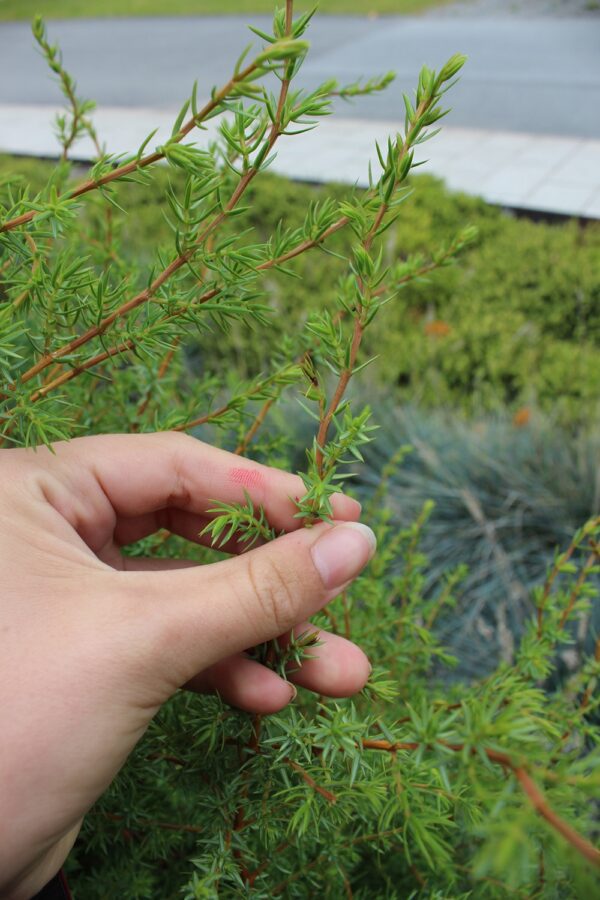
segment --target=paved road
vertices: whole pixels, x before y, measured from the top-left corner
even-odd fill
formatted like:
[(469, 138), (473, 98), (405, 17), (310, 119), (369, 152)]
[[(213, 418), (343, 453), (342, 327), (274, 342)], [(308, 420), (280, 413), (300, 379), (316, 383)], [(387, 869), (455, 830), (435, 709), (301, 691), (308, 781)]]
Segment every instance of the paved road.
[(444, 4), (425, 13), (436, 17), (445, 16), (455, 17), (460, 15), (465, 16), (504, 17), (523, 16), (529, 18), (543, 16), (558, 17), (562, 18), (578, 16), (590, 18), (597, 18), (600, 12), (600, 7), (594, 5), (598, 0), (455, 0), (455, 2)]
[[(419, 67), (424, 63), (437, 67), (457, 49), (470, 55), (467, 69), (452, 96), (451, 126), (595, 138), (600, 137), (600, 18), (442, 18), (428, 17), (384, 17), (372, 20), (356, 17), (323, 17), (316, 19), (310, 35), (314, 50), (301, 75), (306, 87), (333, 76), (345, 81), (394, 68), (398, 73), (397, 82), (387, 93), (344, 106), (342, 115), (383, 120), (396, 120), (402, 108), (401, 91), (413, 88)], [(81, 92), (103, 105), (170, 108), (179, 106), (197, 77), (201, 94), (227, 77), (238, 51), (248, 40), (243, 17), (66, 21), (49, 23), (50, 36), (61, 44), (66, 64), (78, 80)], [(0, 104), (55, 103), (58, 92), (34, 49), (26, 23), (0, 23)], [(257, 17), (255, 22), (265, 28), (269, 20)]]

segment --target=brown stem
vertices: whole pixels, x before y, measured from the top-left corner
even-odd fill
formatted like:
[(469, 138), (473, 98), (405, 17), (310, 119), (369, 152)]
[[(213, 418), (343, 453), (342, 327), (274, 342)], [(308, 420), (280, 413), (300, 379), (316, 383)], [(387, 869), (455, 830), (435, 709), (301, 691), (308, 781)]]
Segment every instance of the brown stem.
[[(42, 359), (22, 376), (21, 382), (27, 381), (53, 361), (63, 356), (97, 336), (110, 324), (142, 302), (147, 298), (144, 291), (127, 304), (123, 305), (95, 329), (91, 329), (79, 338), (55, 352)], [(257, 267), (257, 271), (264, 271), (274, 267), (311, 249), (323, 242), (332, 234), (344, 227), (348, 222), (347, 217), (342, 217), (325, 231), (317, 238), (304, 242), (281, 256), (264, 262)], [(117, 348), (113, 348), (105, 354), (100, 354), (94, 358), (96, 364), (117, 353), (125, 351), (134, 347), (134, 343), (130, 341), (127, 346), (123, 343)], [(212, 288), (195, 300), (193, 305), (200, 305), (216, 297), (220, 292), (220, 288)], [(77, 375), (91, 367), (91, 360), (76, 368)], [(186, 309), (168, 314), (162, 321), (168, 321), (188, 310)], [(6, 398), (5, 394), (0, 395), (0, 399)], [(56, 365), (65, 365), (59, 361)], [(65, 383), (60, 380), (59, 384)]]
[(267, 261), (257, 266), (257, 270), (266, 270), (282, 264), (321, 244), (329, 237), (346, 226), (349, 222), (348, 217), (342, 216), (326, 229), (316, 238), (303, 241), (294, 248), (278, 257), (272, 260)]
[(543, 632), (543, 617), (546, 604), (554, 582), (559, 572), (559, 567), (569, 560), (575, 550), (577, 545), (573, 540), (565, 552), (559, 559), (546, 580), (540, 602), (537, 611), (537, 638), (541, 639)]
[(252, 886), (258, 877), (267, 869), (271, 862), (273, 856), (282, 852), (291, 846), (291, 841), (286, 839), (279, 844), (271, 853), (269, 857), (262, 862), (255, 870), (248, 874), (247, 880), (249, 885)]
[(354, 895), (351, 886), (350, 882), (347, 875), (344, 870), (340, 866), (340, 873), (342, 877), (344, 885), (346, 896), (349, 900), (353, 900)]
[(152, 298), (161, 287), (180, 269), (188, 262), (202, 243), (234, 207), (243, 192), (238, 191), (243, 181), (245, 190), (250, 180), (248, 173), (242, 178), (224, 211), (215, 216), (197, 239), (194, 245), (185, 252), (173, 260), (152, 282), (145, 290), (139, 293), (85, 332), (55, 351), (42, 356), (34, 366), (30, 367), (20, 378), (21, 383), (25, 383), (45, 369), (49, 365), (101, 335), (118, 319), (124, 316)]
[[(172, 430), (177, 431), (184, 431), (189, 429), (209, 422), (219, 418), (227, 412), (231, 407), (232, 400), (219, 408), (209, 413), (203, 415), (195, 419), (174, 427)], [(256, 394), (261, 392), (267, 385), (281, 375), (281, 371), (258, 383), (254, 388), (247, 392), (244, 396), (250, 398)], [(236, 449), (236, 454), (243, 452), (244, 447)], [(270, 406), (274, 401), (273, 397), (266, 402)], [(255, 432), (258, 428), (255, 423), (252, 427)]]
[[(373, 241), (389, 207), (388, 203), (384, 201), (380, 206), (373, 223), (364, 241), (364, 246), (365, 250), (369, 251)], [(415, 134), (416, 129), (414, 123), (406, 134), (402, 145), (402, 149), (398, 158), (398, 164), (405, 158), (412, 144)], [(415, 121), (416, 123), (431, 104), (433, 98), (429, 98), (422, 101), (417, 108), (415, 114)], [(396, 181), (395, 187), (398, 185)]]
[(331, 626), (331, 630), (336, 634), (342, 634), (336, 617), (332, 611), (328, 607), (324, 607), (321, 611), (323, 615), (325, 615), (329, 622)]
[(317, 793), (324, 797), (330, 804), (334, 805), (337, 801), (337, 797), (331, 792), (321, 786), (307, 773), (303, 767), (289, 757), (285, 757), (285, 762), (292, 767), (294, 771), (298, 772), (306, 783), (310, 787)]
[(560, 817), (549, 805), (543, 793), (535, 783), (529, 774), (521, 767), (511, 767), (513, 773), (519, 782), (536, 810), (550, 825), (556, 831), (584, 857), (596, 867), (600, 867), (600, 851), (595, 847)]
[[(316, 464), (320, 475), (324, 476), (324, 451), (331, 422), (340, 404), (352, 375), (364, 329), (362, 318), (363, 309), (361, 304), (356, 312), (354, 330), (348, 364), (341, 372), (337, 386), (330, 404), (324, 416), (322, 416), (317, 436)], [(372, 225), (363, 241), (363, 247), (368, 252), (389, 207), (388, 202), (382, 201)], [(415, 129), (414, 124), (405, 137), (397, 163), (402, 161), (408, 152), (414, 137)], [(416, 113), (416, 121), (424, 113), (432, 101), (424, 100), (418, 107)], [(361, 292), (363, 292), (363, 287), (361, 282)]]
[(31, 395), (31, 402), (36, 402), (46, 395), (52, 390), (66, 383), (86, 371), (114, 356), (119, 355), (134, 348), (134, 342), (130, 339), (123, 343), (100, 353), (83, 363), (70, 369), (43, 386), (36, 391)]
[[(181, 339), (177, 337), (174, 342), (173, 346), (169, 350), (163, 359), (158, 370), (156, 379), (159, 383), (165, 375), (174, 356)], [(136, 411), (136, 418), (140, 418), (145, 412), (149, 404), (152, 397), (153, 387), (150, 387), (147, 392), (145, 397), (139, 405)]]
[[(163, 284), (187, 262), (199, 244), (208, 239), (216, 228), (237, 203), (258, 170), (250, 169), (240, 181), (224, 212), (216, 216), (189, 251), (176, 259), (157, 277), (149, 287), (113, 312), (97, 325), (53, 353), (47, 354), (21, 376), (21, 383), (25, 383), (53, 362), (63, 365), (60, 359), (99, 336), (117, 320), (150, 299)], [(119, 353), (133, 349), (133, 342), (129, 341), (96, 356), (59, 377), (53, 378), (31, 397), (34, 402), (54, 388), (61, 385), (94, 366)], [(317, 238), (304, 241), (281, 256), (265, 262), (256, 267), (258, 271), (263, 271), (281, 264), (321, 244), (330, 236), (347, 225), (349, 220), (344, 215), (330, 226)], [(343, 372), (336, 393), (328, 411), (322, 419), (322, 430), (325, 439), (333, 416), (343, 396), (352, 374), (351, 370)], [(407, 274), (397, 284), (402, 284), (437, 267), (441, 263), (435, 262), (426, 265), (416, 272)], [(207, 105), (195, 119), (190, 119), (178, 134), (178, 141), (206, 114), (211, 103)], [(284, 79), (278, 105), (278, 116), (282, 113), (290, 82)], [(369, 246), (386, 210), (383, 204), (367, 239)], [(277, 117), (272, 126), (269, 138), (269, 150), (279, 135), (279, 121)], [(362, 326), (358, 322), (353, 341), (356, 356), (362, 335)], [(208, 301), (221, 292), (216, 288), (207, 292), (195, 302), (200, 303)], [(124, 166), (110, 174), (114, 178), (127, 173)], [(317, 441), (320, 466), (322, 461), (321, 441)], [(401, 155), (406, 154), (409, 144), (407, 139)], [(104, 180), (100, 179), (91, 186), (101, 186)], [(178, 312), (168, 315), (165, 319), (178, 315)], [(78, 192), (84, 193), (83, 186), (79, 186)], [(244, 70), (243, 77), (247, 76), (249, 70)], [(139, 163), (144, 163), (148, 158), (143, 158)]]
[[(228, 833), (226, 842), (229, 847), (233, 836), (233, 832), (241, 832), (248, 823), (245, 817), (245, 808), (248, 798), (250, 785), (248, 771), (244, 769), (243, 776), (243, 785), (236, 809), (234, 815), (232, 826)], [(262, 723), (262, 718), (260, 714), (256, 714), (253, 719), (252, 735), (246, 749), (256, 754), (259, 750), (260, 735)], [(236, 847), (232, 851), (240, 870), (240, 875), (245, 882), (249, 881), (250, 873), (242, 858), (241, 853)], [(242, 748), (239, 744), (239, 749), (240, 765), (242, 765)]]
[(277, 397), (267, 399), (256, 416), (252, 424), (234, 451), (236, 455), (243, 455), (254, 438), (259, 429), (264, 422), (269, 411), (276, 401)]
[(370, 749), (390, 752), (394, 753), (399, 750), (414, 751), (419, 749), (421, 745), (417, 742), (397, 742), (391, 743), (390, 741), (382, 739), (364, 739), (360, 742), (363, 749)]
[(316, 458), (317, 467), (322, 476), (324, 472), (324, 450), (330, 425), (344, 395), (351, 378), (363, 335), (363, 327), (361, 321), (360, 314), (356, 315), (354, 329), (348, 364), (341, 372), (334, 394), (325, 414), (321, 419), (316, 441), (317, 445)]
[(77, 133), (77, 129), (80, 121), (80, 115), (77, 100), (72, 89), (70, 80), (62, 78), (63, 87), (66, 93), (72, 108), (72, 121), (70, 134), (64, 143), (61, 158), (63, 162), (67, 160), (69, 151), (74, 142)]

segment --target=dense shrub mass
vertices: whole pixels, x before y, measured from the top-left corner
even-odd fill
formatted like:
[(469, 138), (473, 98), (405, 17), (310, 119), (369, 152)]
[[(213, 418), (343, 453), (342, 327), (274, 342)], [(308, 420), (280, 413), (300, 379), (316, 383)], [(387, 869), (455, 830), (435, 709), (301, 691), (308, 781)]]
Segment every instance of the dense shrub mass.
[[(76, 894), (88, 898), (338, 897), (409, 898), (593, 897), (597, 891), (598, 697), (600, 650), (593, 624), (600, 534), (593, 427), (574, 440), (576, 427), (593, 420), (599, 376), (591, 361), (598, 338), (598, 228), (524, 223), (420, 177), (407, 197), (413, 149), (442, 115), (441, 98), (465, 60), (453, 56), (437, 74), (424, 67), (400, 132), (380, 152), (380, 165), (369, 192), (303, 187), (263, 174), (269, 157), (286, 133), (316, 123), (339, 91), (366, 93), (383, 88), (388, 79), (343, 88), (330, 83), (307, 95), (294, 90), (294, 78), (306, 55), (309, 16), (294, 17), (290, 0), (254, 52), (239, 60), (231, 79), (200, 109), (195, 89), (165, 144), (118, 159), (104, 156), (85, 104), (38, 21), (33, 31), (69, 103), (57, 130), (63, 154), (55, 167), (5, 161), (0, 182), (0, 346), (2, 445), (34, 445), (83, 433), (178, 428), (271, 464), (301, 469), (307, 493), (295, 501), (305, 525), (330, 515), (330, 496), (352, 473), (380, 549), (364, 574), (314, 620), (362, 644), (375, 667), (365, 692), (350, 702), (303, 693), (279, 716), (252, 718), (211, 697), (179, 695), (163, 708), (119, 778), (89, 814), (69, 867)], [(213, 537), (231, 528), (240, 539), (275, 537), (261, 509), (238, 504), (213, 511)], [(285, 647), (275, 641), (248, 651), (283, 674), (322, 648), (302, 634)], [(218, 554), (161, 532), (129, 547), (130, 554), (218, 558)], [(465, 414), (508, 407), (502, 421), (453, 420), (394, 407), (407, 396), (425, 407), (443, 404)], [(68, 161), (73, 142), (86, 131), (97, 141), (99, 158), (89, 172), (76, 172)], [(220, 141), (206, 152), (193, 144), (193, 131), (207, 117), (226, 112)], [(275, 72), (280, 90), (274, 97), (261, 79)], [(386, 427), (377, 432), (366, 394)]]
[[(582, 424), (599, 415), (600, 373), (596, 360), (600, 341), (600, 225), (595, 223), (539, 222), (516, 218), (475, 198), (447, 191), (441, 182), (428, 176), (414, 176), (415, 193), (405, 201), (403, 214), (386, 235), (385, 254), (389, 262), (420, 254), (451, 240), (466, 221), (478, 227), (478, 242), (466, 252), (462, 264), (406, 285), (366, 338), (367, 352), (380, 358), (371, 375), (399, 398), (427, 406), (450, 406), (474, 414), (506, 407), (516, 413), (522, 406), (539, 408), (561, 424)], [(219, 338), (218, 346), (198, 346), (197, 362), (207, 371), (222, 372), (233, 365), (243, 378), (252, 376), (285, 335), (301, 327), (309, 311), (321, 308), (324, 298), (332, 297), (345, 264), (331, 255), (317, 254), (290, 262), (290, 269), (301, 277), (293, 280), (274, 271), (262, 284), (268, 304), (279, 311), (267, 333), (252, 332), (242, 326)], [(304, 186), (266, 173), (259, 187), (249, 189), (247, 223), (253, 230), (247, 239), (266, 239), (282, 221), (289, 227), (300, 227), (308, 204), (330, 197), (340, 200), (352, 193), (346, 186)], [(148, 260), (149, 248), (169, 241), (169, 231), (164, 216), (167, 173), (156, 168), (151, 191), (136, 185), (120, 185), (116, 196), (128, 211), (120, 226), (125, 257), (135, 270)], [(42, 184), (49, 166), (22, 160), (0, 159), (0, 173), (21, 172), (35, 184)], [(349, 237), (342, 231), (327, 243), (334, 252), (348, 255)], [(102, 226), (86, 208), (97, 229)], [(144, 269), (137, 274), (141, 285)]]

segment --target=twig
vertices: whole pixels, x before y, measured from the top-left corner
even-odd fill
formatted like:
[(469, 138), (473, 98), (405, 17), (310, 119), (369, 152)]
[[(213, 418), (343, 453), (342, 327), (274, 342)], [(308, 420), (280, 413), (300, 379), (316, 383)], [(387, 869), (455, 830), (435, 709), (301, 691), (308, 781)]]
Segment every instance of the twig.
[(264, 422), (269, 411), (276, 401), (277, 397), (273, 397), (266, 400), (261, 409), (255, 418), (252, 424), (234, 451), (236, 455), (243, 455), (259, 429)]
[[(205, 827), (182, 823), (183, 824), (144, 819), (138, 819), (133, 825), (134, 828), (138, 825), (149, 828), (158, 828), (173, 831), (179, 831), (191, 833), (201, 833), (206, 831)], [(125, 820), (125, 816), (113, 813), (105, 812), (94, 813), (99, 814), (112, 821), (120, 822)]]
[[(322, 861), (326, 860), (329, 856), (330, 851), (325, 851), (310, 862), (304, 865), (303, 868), (275, 886), (271, 892), (273, 897), (280, 894), (287, 886), (297, 880), (304, 875), (306, 871), (315, 868)], [(363, 843), (367, 843), (385, 839), (389, 837), (396, 836), (404, 832), (406, 826), (402, 825), (400, 827), (381, 832), (358, 836), (343, 843), (341, 847), (351, 847)]]
[(584, 585), (589, 572), (596, 562), (598, 558), (600, 550), (599, 545), (594, 544), (593, 549), (582, 568), (577, 580), (570, 594), (567, 604), (560, 618), (558, 625), (558, 629), (563, 629), (572, 611), (581, 590)]
[[(171, 430), (178, 431), (184, 431), (207, 423), (215, 420), (221, 417), (231, 409), (233, 403), (239, 399), (239, 397), (235, 397), (230, 399), (227, 403), (218, 408), (195, 419), (176, 426)], [(260, 382), (242, 396), (249, 399), (262, 391), (272, 382), (279, 378), (286, 369), (284, 368), (274, 373)], [(242, 453), (245, 447), (235, 449), (237, 454)], [(274, 398), (267, 401), (270, 404), (274, 402)], [(292, 368), (291, 365), (286, 368)]]
[(543, 632), (543, 617), (546, 604), (554, 582), (559, 573), (560, 567), (570, 559), (577, 546), (577, 541), (574, 539), (565, 552), (557, 560), (545, 582), (542, 596), (538, 605), (537, 614), (537, 638), (541, 639)]
[[(100, 188), (118, 179), (145, 168), (159, 161), (165, 157), (165, 152), (157, 151), (115, 168), (110, 172), (100, 178), (86, 180), (69, 192), (64, 199), (75, 199), (89, 192)], [(197, 114), (192, 116), (170, 140), (171, 143), (178, 143), (219, 106), (239, 83), (247, 79), (258, 67), (258, 63), (254, 61), (244, 69), (235, 75), (217, 92), (213, 96)], [(31, 210), (0, 225), (0, 233), (11, 230), (32, 220), (39, 214), (39, 210)]]
[[(160, 364), (157, 374), (156, 379), (159, 383), (165, 375), (174, 356), (181, 339), (176, 337), (171, 348), (170, 348)], [(136, 413), (136, 418), (140, 418), (145, 412), (151, 400), (153, 391), (154, 384), (148, 390), (144, 398), (138, 406)]]
[(289, 757), (285, 757), (285, 762), (298, 772), (306, 783), (310, 787), (317, 793), (324, 797), (330, 804), (334, 805), (337, 801), (337, 797), (331, 792), (319, 785), (309, 774), (303, 767)]
[(321, 477), (324, 473), (324, 451), (327, 441), (328, 431), (334, 416), (343, 398), (347, 387), (350, 382), (363, 335), (363, 327), (358, 313), (355, 320), (351, 347), (347, 365), (340, 374), (338, 382), (331, 401), (325, 413), (321, 419), (316, 440), (317, 447), (316, 454), (316, 461)]
[(270, 856), (261, 863), (255, 870), (248, 874), (248, 883), (251, 887), (256, 880), (268, 867), (272, 860), (272, 856), (273, 856), (282, 852), (286, 849), (291, 846), (291, 841), (287, 839), (282, 842), (272, 851)]

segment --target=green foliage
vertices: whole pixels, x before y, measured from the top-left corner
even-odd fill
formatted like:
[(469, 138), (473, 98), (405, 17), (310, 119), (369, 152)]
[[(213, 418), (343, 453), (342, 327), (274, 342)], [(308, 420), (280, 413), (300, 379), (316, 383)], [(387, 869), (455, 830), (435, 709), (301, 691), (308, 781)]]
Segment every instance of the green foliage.
[[(572, 427), (596, 418), (600, 384), (596, 359), (599, 341), (600, 227), (592, 223), (582, 228), (576, 223), (548, 224), (512, 218), (476, 199), (449, 193), (440, 183), (424, 174), (413, 177), (414, 193), (405, 199), (403, 215), (388, 228), (385, 256), (396, 264), (399, 279), (428, 262), (431, 249), (447, 246), (467, 220), (477, 226), (479, 238), (464, 251), (465, 264), (431, 272), (406, 284), (365, 336), (366, 355), (379, 357), (369, 373), (377, 388), (426, 407), (451, 406), (472, 415), (508, 408), (517, 413), (523, 407), (548, 413), (556, 422)], [(215, 344), (200, 343), (195, 351), (196, 363), (209, 371), (223, 371), (231, 365), (248, 380), (263, 368), (264, 358), (279, 348), (287, 333), (299, 331), (309, 310), (318, 310), (321, 296), (333, 296), (344, 262), (328, 253), (300, 257), (266, 273), (261, 286), (265, 301), (278, 311), (267, 331), (250, 330), (232, 320), (230, 331)], [(289, 183), (266, 172), (258, 188), (249, 187), (247, 220), (254, 230), (240, 241), (272, 239), (273, 253), (277, 253), (278, 222), (285, 221), (290, 229), (315, 234), (330, 221), (331, 205), (348, 197), (348, 189), (337, 186), (318, 188)], [(166, 244), (168, 239), (166, 187), (167, 173), (158, 169), (152, 171), (152, 188), (131, 184), (116, 187), (117, 201), (129, 211), (117, 224), (131, 280), (142, 263), (149, 263), (149, 246)], [(48, 166), (27, 160), (0, 160), (0, 173), (19, 172), (26, 182), (39, 189), (46, 181)], [(335, 254), (348, 255), (347, 233), (343, 230), (329, 237), (327, 245)], [(82, 211), (94, 232), (102, 228), (99, 212), (89, 204)]]
[[(580, 830), (594, 832), (591, 799), (600, 788), (593, 684), (600, 674), (598, 662), (587, 662), (563, 687), (542, 689), (538, 680), (554, 668), (557, 648), (571, 645), (570, 632), (559, 627), (581, 570), (581, 555), (573, 550), (576, 570), (548, 594), (540, 639), (534, 612), (513, 666), (502, 665), (484, 679), (468, 684), (447, 679), (453, 661), (432, 632), (433, 621), (454, 604), (463, 571), (448, 571), (429, 598), (422, 596), (428, 562), (420, 547), (426, 518), (400, 533), (390, 526), (385, 509), (373, 518), (382, 549), (369, 570), (342, 595), (316, 621), (359, 640), (377, 665), (369, 688), (355, 701), (316, 700), (304, 691), (286, 712), (262, 720), (260, 728), (241, 713), (223, 707), (216, 698), (191, 698), (182, 694), (164, 708), (121, 777), (88, 817), (84, 839), (73, 866), (74, 882), (85, 896), (100, 897), (118, 885), (131, 885), (131, 897), (149, 893), (174, 898), (185, 884), (184, 896), (343, 896), (346, 884), (361, 897), (503, 897), (537, 890), (540, 896), (593, 897), (595, 877), (545, 821), (501, 760), (526, 769), (555, 811)], [(389, 571), (389, 559), (403, 561), (400, 574)], [(598, 523), (589, 527), (583, 544), (600, 531)], [(140, 871), (146, 872), (144, 888), (135, 891)], [(166, 872), (155, 862), (170, 859)], [(586, 602), (574, 616), (586, 615)]]
[[(329, 82), (308, 93), (296, 90), (295, 79), (307, 51), (308, 13), (293, 20), (291, 1), (275, 13), (272, 33), (259, 33), (260, 47), (241, 55), (229, 80), (199, 110), (194, 86), (166, 143), (154, 149), (151, 134), (140, 149), (119, 160), (102, 153), (81, 182), (68, 163), (72, 143), (89, 126), (89, 109), (38, 22), (34, 32), (68, 104), (58, 128), (63, 158), (43, 181), (4, 177), (0, 186), (0, 403), (3, 444), (31, 446), (80, 433), (174, 429), (211, 434), (223, 447), (290, 468), (303, 452), (304, 496), (295, 499), (304, 526), (332, 515), (331, 496), (379, 444), (369, 408), (350, 402), (356, 377), (397, 330), (395, 314), (409, 330), (422, 326), (423, 291), (434, 289), (450, 308), (458, 283), (467, 289), (476, 233), (463, 213), (478, 209), (484, 237), (499, 242), (507, 221), (475, 201), (445, 199), (438, 210), (408, 196), (414, 149), (447, 112), (439, 104), (465, 59), (454, 55), (438, 74), (424, 67), (413, 97), (405, 97), (404, 128), (378, 151), (379, 166), (367, 191), (323, 193), (298, 214), (299, 187), (262, 177), (279, 140), (316, 125), (335, 94), (379, 91), (388, 77), (345, 87)], [(593, 897), (600, 854), (591, 844), (596, 829), (592, 800), (598, 790), (598, 643), (564, 677), (559, 662), (581, 634), (594, 641), (591, 619), (598, 569), (599, 519), (592, 519), (561, 547), (542, 586), (523, 599), (521, 631), (512, 656), (473, 681), (459, 677), (457, 657), (441, 639), (460, 604), (469, 573), (451, 551), (429, 561), (423, 536), (436, 526), (434, 504), (423, 497), (403, 521), (395, 517), (394, 485), (412, 465), (408, 448), (394, 441), (366, 498), (365, 516), (377, 532), (380, 551), (360, 578), (330, 603), (314, 622), (362, 644), (375, 666), (363, 695), (340, 702), (302, 692), (279, 716), (251, 718), (214, 698), (179, 694), (162, 709), (120, 776), (91, 811), (69, 866), (76, 893), (86, 897), (420, 897)], [(237, 543), (238, 549), (277, 537), (263, 511), (248, 502), (216, 505), (206, 530), (217, 550), (198, 546), (192, 552), (200, 563)], [(306, 633), (248, 651), (283, 675), (327, 648)], [(191, 555), (179, 539), (159, 533), (129, 548), (131, 554)], [(285, 402), (305, 431), (302, 442), (264, 423)], [(205, 119), (224, 114), (219, 142), (204, 150), (192, 138)], [(449, 454), (434, 466), (452, 499), (462, 490)], [(408, 365), (395, 343), (378, 376), (393, 382), (393, 367)], [(466, 277), (448, 267), (470, 246)], [(578, 344), (594, 340), (592, 306)], [(549, 313), (549, 326), (569, 342), (572, 333)], [(439, 188), (424, 184), (422, 195), (440, 198)], [(485, 506), (471, 490), (469, 512)], [(266, 209), (290, 212), (274, 224)]]
[(256, 510), (249, 495), (245, 492), (245, 504), (229, 504), (221, 503), (208, 509), (208, 513), (213, 517), (203, 530), (200, 535), (210, 534), (213, 546), (222, 548), (234, 537), (243, 545), (245, 550), (249, 549), (260, 540), (269, 542), (280, 535), (270, 526), (262, 509)]

